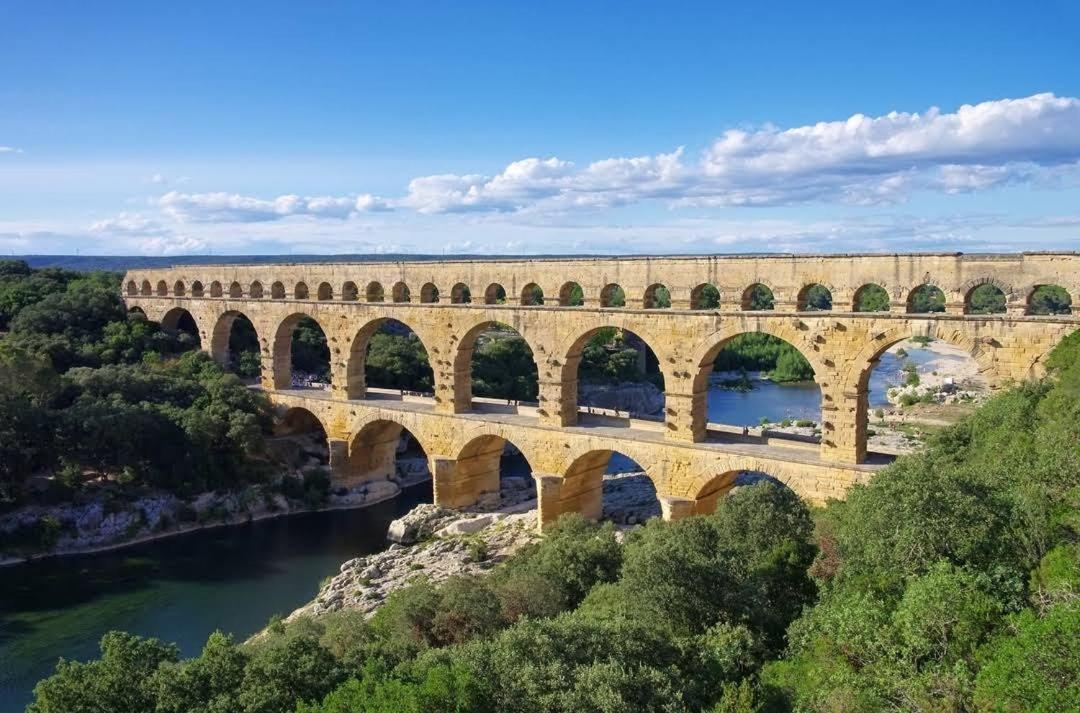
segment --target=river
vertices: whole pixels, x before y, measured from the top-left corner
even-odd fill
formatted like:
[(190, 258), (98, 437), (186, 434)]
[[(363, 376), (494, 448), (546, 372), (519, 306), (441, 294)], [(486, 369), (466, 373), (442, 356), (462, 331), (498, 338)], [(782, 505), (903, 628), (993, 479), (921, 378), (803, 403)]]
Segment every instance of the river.
[[(287, 614), (316, 595), (321, 579), (337, 572), (342, 561), (386, 548), (385, 534), (390, 521), (422, 502), (431, 502), (431, 485), (411, 487), (396, 499), (361, 509), (302, 514), (211, 530), (150, 542), (108, 553), (65, 557), (0, 568), (0, 713), (17, 713), (31, 700), (33, 684), (52, 673), (58, 656), (84, 661), (98, 656), (97, 643), (105, 632), (116, 629), (176, 642), (184, 656), (197, 655), (210, 632), (220, 628), (242, 639), (262, 628), (273, 614)], [(707, 402), (710, 421), (739, 425), (756, 425), (763, 416), (773, 422), (786, 418), (819, 420), (820, 392), (814, 383), (783, 385), (758, 380), (753, 391), (745, 393), (712, 388)], [(887, 352), (871, 380), (871, 408), (882, 405), (887, 382), (897, 383), (901, 360)], [(921, 365), (936, 356), (927, 350), (910, 350), (908, 358)], [(624, 470), (633, 465), (627, 458), (613, 458), (610, 470)], [(504, 469), (520, 475), (522, 465), (511, 462)]]

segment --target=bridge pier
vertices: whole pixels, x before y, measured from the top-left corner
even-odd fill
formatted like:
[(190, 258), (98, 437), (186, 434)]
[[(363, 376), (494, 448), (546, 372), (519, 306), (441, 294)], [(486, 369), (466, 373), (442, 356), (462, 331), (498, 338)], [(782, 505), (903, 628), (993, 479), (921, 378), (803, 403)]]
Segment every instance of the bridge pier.
[(696, 514), (696, 501), (692, 499), (672, 496), (659, 496), (663, 520), (674, 521)]

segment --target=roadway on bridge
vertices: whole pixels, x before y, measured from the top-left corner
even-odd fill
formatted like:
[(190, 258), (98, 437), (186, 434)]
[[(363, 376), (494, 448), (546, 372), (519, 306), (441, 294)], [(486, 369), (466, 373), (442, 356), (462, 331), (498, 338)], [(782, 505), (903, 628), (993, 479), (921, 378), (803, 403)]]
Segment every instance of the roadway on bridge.
[[(616, 439), (654, 443), (818, 466), (833, 464), (821, 459), (817, 442), (784, 434), (744, 435), (738, 427), (710, 423), (705, 441), (693, 443), (664, 439), (664, 422), (615, 416), (613, 412), (601, 409), (579, 409), (578, 425), (559, 427), (541, 424), (535, 404), (507, 404), (494, 399), (473, 399), (473, 411), (465, 413), (449, 414), (436, 412), (434, 398), (400, 394), (396, 391), (370, 388), (367, 398), (343, 401), (357, 406), (512, 425), (517, 427), (568, 432), (583, 436), (601, 436)], [(279, 390), (268, 392), (291, 399), (306, 399), (341, 402), (327, 390), (310, 388)], [(872, 453), (867, 462), (856, 464), (836, 464), (848, 469), (867, 472), (879, 471), (894, 459), (893, 455)]]

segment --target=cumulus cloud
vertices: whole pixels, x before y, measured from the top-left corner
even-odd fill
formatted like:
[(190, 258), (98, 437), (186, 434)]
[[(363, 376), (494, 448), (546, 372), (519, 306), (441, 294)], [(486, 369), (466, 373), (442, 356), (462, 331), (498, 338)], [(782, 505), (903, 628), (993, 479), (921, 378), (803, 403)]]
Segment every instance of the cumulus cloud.
[(222, 192), (193, 194), (170, 191), (158, 199), (158, 204), (167, 214), (182, 222), (263, 222), (301, 215), (330, 218), (345, 218), (354, 214), (379, 210), (385, 207), (381, 199), (367, 194), (346, 197), (282, 195), (272, 199), (264, 199)]
[(158, 222), (141, 214), (124, 212), (115, 217), (95, 222), (90, 227), (91, 232), (97, 234), (119, 236), (161, 236), (172, 232)]
[(343, 220), (374, 211), (401, 210), (427, 215), (480, 213), (529, 215), (609, 208), (657, 200), (673, 208), (790, 205), (817, 202), (859, 205), (900, 203), (919, 190), (953, 194), (1023, 183), (1059, 185), (1080, 176), (1080, 99), (1045, 93), (1018, 99), (1005, 99), (962, 106), (949, 114), (934, 107), (923, 113), (893, 112), (875, 117), (858, 114), (846, 119), (784, 129), (772, 125), (726, 131), (689, 159), (684, 148), (654, 155), (609, 158), (582, 165), (555, 157), (531, 157), (512, 162), (497, 174), (438, 174), (412, 178), (403, 196), (385, 199), (369, 194), (304, 197), (290, 194), (267, 199), (230, 193), (165, 193), (157, 203), (169, 215), (182, 223), (259, 223), (300, 216)]

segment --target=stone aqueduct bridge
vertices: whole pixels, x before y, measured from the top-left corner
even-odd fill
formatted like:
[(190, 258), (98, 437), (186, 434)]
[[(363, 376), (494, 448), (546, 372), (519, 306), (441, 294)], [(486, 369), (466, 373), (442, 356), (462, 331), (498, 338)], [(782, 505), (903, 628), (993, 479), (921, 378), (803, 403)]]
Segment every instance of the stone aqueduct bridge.
[[(227, 360), (231, 324), (242, 313), (254, 324), (261, 346), (262, 386), (282, 408), (304, 407), (320, 419), (328, 435), (333, 476), (349, 483), (390, 474), (398, 435), (407, 427), (429, 455), (437, 503), (461, 507), (498, 487), (499, 454), (508, 440), (525, 454), (537, 478), (541, 524), (572, 509), (594, 516), (600, 513), (600, 479), (611, 452), (618, 451), (636, 460), (654, 480), (666, 517), (709, 511), (740, 469), (767, 471), (813, 502), (842, 496), (849, 485), (864, 480), (878, 467), (867, 454), (867, 399), (869, 374), (883, 350), (910, 336), (927, 335), (965, 348), (992, 386), (1037, 375), (1050, 348), (1080, 324), (1076, 315), (1028, 316), (1030, 294), (1040, 285), (1060, 285), (1080, 305), (1080, 253), (1000, 255), (949, 254), (540, 259), (473, 261), (207, 265), (129, 271), (123, 283), (126, 302), (171, 329), (186, 311), (194, 318), (203, 347), (219, 360)], [(812, 365), (823, 398), (821, 443), (750, 436), (706, 424), (707, 379), (718, 351), (733, 337), (749, 332), (769, 333), (794, 345)], [(586, 341), (603, 326), (633, 331), (655, 351), (664, 380), (666, 401), (662, 424), (578, 412), (577, 369)], [(534, 406), (500, 406), (471, 398), (471, 357), (477, 337), (496, 323), (510, 325), (525, 338), (537, 362), (540, 401)], [(389, 395), (365, 388), (364, 363), (369, 339), (387, 318), (402, 321), (424, 342), (434, 374), (434, 398)], [(332, 388), (327, 391), (291, 389), (291, 333), (305, 315), (316, 320), (326, 334), (331, 354)], [(971, 292), (984, 282), (998, 286), (1007, 298), (1006, 314), (967, 315)], [(921, 285), (938, 286), (947, 298), (945, 314), (909, 314), (910, 294)], [(868, 285), (883, 286), (892, 301), (889, 312), (854, 313), (858, 293)], [(748, 293), (755, 283), (769, 287), (775, 296), (774, 311), (749, 311)], [(805, 311), (806, 290), (819, 284), (831, 291), (833, 311)], [(692, 310), (704, 285), (713, 285), (720, 293), (719, 308)], [(670, 309), (645, 309), (660, 284), (672, 295)], [(569, 306), (573, 286), (580, 286), (585, 304)], [(625, 295), (625, 307), (609, 306), (618, 286)], [(536, 305), (538, 287), (546, 298)]]

